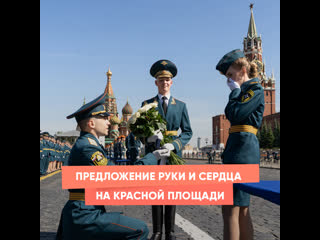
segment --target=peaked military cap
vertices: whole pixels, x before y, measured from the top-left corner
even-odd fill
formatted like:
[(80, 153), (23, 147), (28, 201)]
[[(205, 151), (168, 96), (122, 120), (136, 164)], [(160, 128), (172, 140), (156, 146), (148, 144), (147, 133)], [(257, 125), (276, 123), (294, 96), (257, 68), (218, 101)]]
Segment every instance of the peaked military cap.
[(239, 49), (235, 49), (228, 53), (223, 56), (221, 60), (220, 60), (216, 66), (216, 68), (221, 74), (225, 75), (228, 69), (234, 61), (238, 59), (239, 58), (245, 57), (244, 53)]
[(173, 78), (175, 77), (177, 73), (177, 69), (176, 65), (172, 62), (168, 60), (163, 59), (156, 62), (151, 66), (150, 71), (151, 76), (156, 77), (154, 78), (161, 77), (168, 77)]
[(109, 116), (109, 113), (106, 112), (106, 109), (104, 104), (106, 99), (106, 93), (103, 93), (95, 99), (84, 105), (79, 109), (77, 111), (66, 117), (68, 119), (75, 117), (77, 122), (79, 123), (82, 120), (89, 118), (93, 116)]

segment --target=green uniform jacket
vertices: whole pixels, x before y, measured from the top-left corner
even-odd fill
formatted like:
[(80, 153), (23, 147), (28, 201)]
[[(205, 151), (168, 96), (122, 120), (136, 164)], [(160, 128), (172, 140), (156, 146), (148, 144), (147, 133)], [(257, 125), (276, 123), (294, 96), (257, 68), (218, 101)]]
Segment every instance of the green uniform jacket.
[[(188, 143), (192, 136), (192, 131), (190, 122), (186, 105), (184, 102), (180, 101), (175, 98), (171, 96), (169, 100), (168, 105), (166, 116), (164, 116), (164, 112), (159, 99), (157, 94), (157, 96), (147, 100), (142, 103), (142, 106), (155, 102), (159, 103), (157, 109), (162, 116), (166, 119), (167, 123), (167, 131), (177, 131), (181, 128), (181, 134), (178, 136), (173, 136), (174, 141), (171, 143), (174, 145), (176, 154), (182, 157), (182, 153), (181, 152), (184, 146)], [(148, 146), (146, 146), (146, 152), (150, 152)]]
[(70, 153), (70, 146), (69, 148), (66, 144), (65, 147), (65, 157), (64, 161), (63, 166), (67, 166), (68, 165), (68, 161)]
[(132, 161), (136, 161), (136, 157), (137, 158), (139, 153), (139, 149), (141, 146), (141, 141), (137, 138), (136, 138), (132, 132), (127, 136), (126, 141), (127, 139), (127, 146), (129, 153), (130, 158)]
[(43, 170), (43, 174), (46, 173), (46, 172), (48, 168), (50, 156), (50, 150), (49, 141), (45, 140), (43, 140), (43, 147), (42, 151), (44, 152), (42, 152), (44, 155), (44, 161)]
[(48, 153), (49, 151), (49, 156), (48, 154), (49, 158), (49, 162), (54, 161), (54, 146), (53, 142), (48, 140), (47, 145), (48, 149), (49, 147)]
[[(258, 128), (261, 126), (264, 109), (264, 91), (262, 87), (259, 83), (259, 78), (254, 78), (242, 84), (240, 90), (239, 88), (233, 89), (229, 96), (229, 101), (225, 109), (225, 115), (232, 125), (250, 125)], [(260, 161), (260, 152), (258, 139), (255, 134), (247, 132), (236, 132), (230, 134), (227, 141), (225, 150), (222, 156), (223, 160), (223, 163), (238, 164), (244, 163), (249, 164), (258, 164)]]
[[(99, 206), (85, 205), (85, 202), (80, 200), (69, 200), (63, 208), (61, 216), (57, 235), (57, 239), (62, 239), (71, 240), (75, 239), (79, 240), (126, 239), (133, 239), (146, 240), (149, 232), (145, 223), (139, 220), (121, 215), (119, 212), (106, 212), (104, 206)], [(98, 166), (113, 165), (115, 164), (107, 159), (107, 155), (103, 147), (99, 142), (98, 139), (91, 134), (86, 132), (80, 132), (80, 137), (79, 137), (71, 150), (68, 163), (69, 166)], [(142, 165), (156, 165), (158, 161), (157, 160), (152, 153), (145, 155), (144, 158), (137, 160), (135, 164)], [(70, 192), (84, 192), (84, 189), (69, 189)]]
[(43, 151), (44, 147), (44, 143), (43, 140), (40, 140), (40, 175), (43, 174), (45, 174), (45, 164), (46, 166), (45, 162), (46, 158), (45, 159), (44, 149)]

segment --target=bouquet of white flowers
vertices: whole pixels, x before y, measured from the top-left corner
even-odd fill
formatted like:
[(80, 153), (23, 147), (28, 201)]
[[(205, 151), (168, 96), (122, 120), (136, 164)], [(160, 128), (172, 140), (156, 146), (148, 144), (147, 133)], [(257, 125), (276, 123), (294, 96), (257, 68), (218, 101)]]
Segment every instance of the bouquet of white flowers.
[[(163, 135), (163, 139), (160, 143), (160, 147), (167, 143), (171, 143), (173, 141), (170, 136), (167, 136), (164, 134), (166, 130), (166, 121), (155, 108), (159, 105), (157, 103), (145, 104), (142, 108), (141, 108), (134, 114), (131, 117), (128, 121), (127, 126), (135, 136), (139, 138), (140, 141), (144, 144), (146, 143), (146, 139), (154, 134), (159, 129)], [(181, 165), (186, 162), (171, 150), (169, 159), (169, 165)]]

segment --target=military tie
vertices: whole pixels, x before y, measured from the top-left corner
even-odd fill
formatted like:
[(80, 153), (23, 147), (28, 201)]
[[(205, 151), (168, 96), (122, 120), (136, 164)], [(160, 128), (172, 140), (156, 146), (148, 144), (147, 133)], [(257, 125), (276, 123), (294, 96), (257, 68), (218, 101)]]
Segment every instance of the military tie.
[(167, 99), (164, 95), (162, 98), (163, 103), (162, 101), (162, 107), (164, 111), (165, 116), (166, 115), (167, 109), (167, 105), (165, 101)]

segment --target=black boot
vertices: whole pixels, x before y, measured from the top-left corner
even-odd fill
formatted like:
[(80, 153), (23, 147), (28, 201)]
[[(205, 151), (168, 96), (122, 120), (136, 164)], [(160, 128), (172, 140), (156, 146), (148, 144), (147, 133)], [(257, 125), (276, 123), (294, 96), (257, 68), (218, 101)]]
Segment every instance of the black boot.
[(176, 238), (174, 234), (175, 218), (176, 206), (174, 205), (167, 205), (169, 206), (165, 206), (165, 240), (176, 240)]
[(161, 205), (156, 205), (152, 206), (152, 214), (153, 230), (153, 234), (150, 239), (151, 240), (161, 240), (162, 236), (163, 215), (163, 206)]

